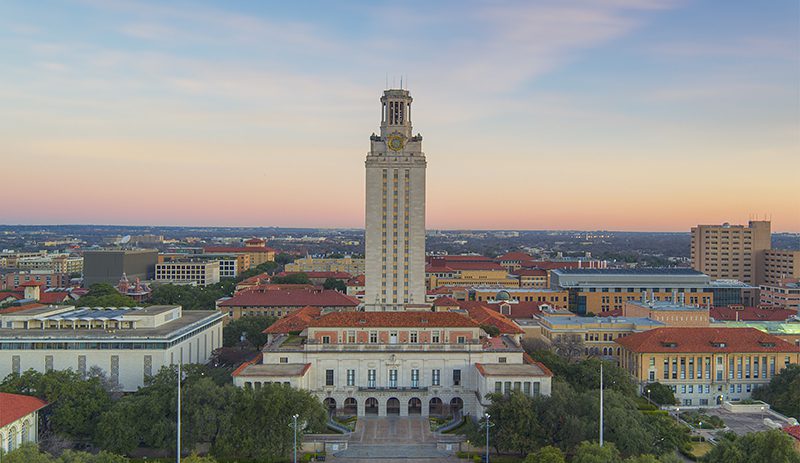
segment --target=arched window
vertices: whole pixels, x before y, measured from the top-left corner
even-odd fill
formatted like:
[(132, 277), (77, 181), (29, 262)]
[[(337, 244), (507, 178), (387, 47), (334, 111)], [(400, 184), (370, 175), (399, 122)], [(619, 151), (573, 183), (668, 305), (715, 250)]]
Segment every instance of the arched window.
[(9, 432), (7, 440), (7, 449), (9, 452), (14, 450), (16, 446), (15, 443), (16, 445), (17, 432), (15, 427), (12, 427), (9, 431)]
[(29, 424), (27, 420), (22, 424), (21, 431), (21, 443), (27, 443), (29, 440)]

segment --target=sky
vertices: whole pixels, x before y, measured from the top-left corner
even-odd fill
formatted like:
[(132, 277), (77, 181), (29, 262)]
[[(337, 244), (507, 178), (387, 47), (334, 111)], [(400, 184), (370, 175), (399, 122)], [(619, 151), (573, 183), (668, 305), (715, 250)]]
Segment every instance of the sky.
[(427, 161), (427, 227), (431, 229), (547, 229), (685, 231), (698, 223), (745, 223), (752, 218), (771, 218), (773, 231), (800, 231), (800, 3), (795, 0), (745, 1), (616, 0), (500, 1), (139, 2), (120, 0), (44, 1), (0, 1), (0, 170), (0, 224), (94, 224), (325, 227), (364, 227), (364, 163), (371, 133), (379, 131), (380, 95), (385, 88), (403, 85), (412, 92), (414, 131), (422, 134)]

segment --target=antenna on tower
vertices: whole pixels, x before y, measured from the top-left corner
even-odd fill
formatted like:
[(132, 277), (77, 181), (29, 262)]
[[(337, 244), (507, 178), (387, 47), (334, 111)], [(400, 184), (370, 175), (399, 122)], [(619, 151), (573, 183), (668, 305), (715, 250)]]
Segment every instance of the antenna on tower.
[(401, 74), (400, 79), (400, 89), (403, 89), (403, 77)]

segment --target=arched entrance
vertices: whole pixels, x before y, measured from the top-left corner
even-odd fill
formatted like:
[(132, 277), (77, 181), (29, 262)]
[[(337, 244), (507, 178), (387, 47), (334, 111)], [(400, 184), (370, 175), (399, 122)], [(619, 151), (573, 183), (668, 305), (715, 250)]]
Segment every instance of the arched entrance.
[(393, 397), (387, 400), (387, 406), (387, 412), (386, 410), (387, 415), (400, 415), (400, 403), (399, 399)]
[(463, 409), (463, 400), (459, 397), (454, 397), (450, 402), (450, 411), (453, 415), (457, 415), (460, 414)]
[(336, 403), (335, 399), (329, 397), (323, 400), (323, 404), (325, 408), (330, 416), (334, 416), (336, 413)]
[(351, 397), (344, 400), (343, 413), (347, 415), (357, 415), (357, 400)]
[(418, 398), (414, 397), (409, 400), (408, 405), (408, 415), (420, 415), (422, 408), (422, 401)]
[(375, 397), (366, 398), (364, 411), (366, 415), (378, 415), (378, 401)]
[(444, 409), (443, 402), (439, 397), (434, 397), (429, 400), (429, 415), (434, 416), (442, 416), (444, 413)]

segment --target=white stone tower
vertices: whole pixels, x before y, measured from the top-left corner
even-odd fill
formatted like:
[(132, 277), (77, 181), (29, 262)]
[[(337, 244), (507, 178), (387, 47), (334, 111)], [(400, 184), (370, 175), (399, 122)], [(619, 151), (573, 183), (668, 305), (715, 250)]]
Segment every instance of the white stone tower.
[(417, 309), (426, 304), (425, 275), (425, 183), (426, 159), (421, 147), (422, 136), (412, 136), (411, 113), (412, 98), (407, 90), (399, 89), (386, 89), (380, 101), (382, 106), (380, 134), (370, 136), (371, 148), (366, 159), (366, 271), (365, 308), (372, 311)]

